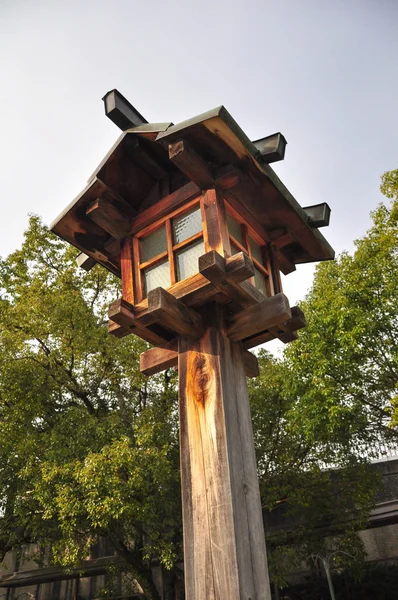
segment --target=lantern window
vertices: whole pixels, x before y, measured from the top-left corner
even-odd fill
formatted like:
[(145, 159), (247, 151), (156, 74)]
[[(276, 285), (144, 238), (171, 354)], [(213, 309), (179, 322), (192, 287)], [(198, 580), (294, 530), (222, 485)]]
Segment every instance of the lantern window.
[(189, 245), (178, 251), (176, 255), (177, 259), (177, 277), (179, 281), (184, 279), (198, 272), (198, 258), (205, 253), (203, 238), (197, 242)]
[(138, 234), (135, 239), (134, 247), (136, 266), (136, 281), (137, 297), (141, 300), (153, 289), (157, 287), (168, 288), (177, 282), (187, 278), (198, 272), (198, 257), (205, 253), (205, 241), (203, 235), (202, 212), (199, 200), (195, 200), (183, 208), (172, 213), (169, 217), (149, 226)]
[(164, 225), (146, 237), (142, 239), (141, 246), (141, 257), (143, 263), (159, 255), (167, 250), (167, 245), (166, 230)]
[(154, 265), (154, 266), (144, 270), (143, 272), (144, 276), (144, 287), (146, 295), (153, 289), (160, 287), (167, 288), (171, 286), (170, 277), (170, 271), (168, 259), (164, 261)]
[(174, 243), (177, 244), (202, 231), (202, 221), (200, 207), (195, 207), (195, 208), (173, 219), (173, 231)]
[(228, 205), (226, 205), (227, 210), (226, 214), (226, 218), (230, 241), (231, 255), (236, 254), (241, 251), (246, 252), (254, 263), (255, 273), (251, 281), (266, 297), (273, 294), (273, 287), (269, 275), (271, 271), (270, 268), (266, 244), (260, 237), (242, 218), (241, 216)]
[(230, 235), (241, 245), (243, 246), (244, 244), (241, 224), (229, 213), (227, 211), (227, 224)]

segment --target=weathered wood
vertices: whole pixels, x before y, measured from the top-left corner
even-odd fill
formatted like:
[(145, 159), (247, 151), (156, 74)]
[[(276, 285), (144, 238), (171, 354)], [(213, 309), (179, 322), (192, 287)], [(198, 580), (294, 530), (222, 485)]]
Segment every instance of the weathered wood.
[(207, 241), (207, 246), (209, 250), (216, 250), (222, 257), (230, 256), (231, 252), (230, 243), (226, 219), (225, 204), (221, 192), (216, 189), (210, 189), (203, 193), (203, 224), (204, 236)]
[(121, 246), (120, 265), (121, 263), (122, 292), (123, 299), (133, 305), (135, 301), (134, 286), (133, 263), (133, 250), (131, 237), (127, 237), (123, 242)]
[(84, 270), (88, 272), (95, 266), (96, 262), (93, 258), (82, 252), (77, 255), (77, 256), (75, 260), (77, 265)]
[(242, 340), (242, 345), (244, 349), (249, 349), (268, 342), (278, 337), (284, 344), (295, 340), (298, 338), (296, 331), (305, 327), (306, 323), (303, 311), (299, 307), (295, 306), (291, 308), (292, 317), (284, 323), (279, 324), (279, 328), (271, 328)]
[[(120, 332), (115, 328), (108, 326), (108, 332), (118, 337), (122, 337), (129, 334), (134, 334), (138, 336), (149, 343), (156, 345), (163, 345), (169, 341), (166, 336), (154, 330), (140, 322), (135, 318), (134, 307), (127, 301), (122, 298), (119, 298), (110, 305), (108, 310), (108, 314), (110, 321), (115, 323), (122, 328), (125, 333)], [(148, 325), (153, 324), (150, 321)]]
[(112, 201), (106, 198), (97, 198), (94, 202), (90, 204), (86, 211), (86, 215), (115, 239), (119, 239), (124, 237), (129, 233), (131, 220), (128, 215), (122, 212), (114, 205)]
[(246, 280), (254, 276), (254, 268), (251, 260), (246, 253), (241, 252), (224, 260), (217, 252), (211, 251), (199, 257), (199, 271), (203, 275), (223, 294), (229, 298), (235, 310), (255, 305), (264, 300), (264, 295), (256, 288), (251, 283)]
[(169, 158), (189, 179), (195, 183), (202, 189), (207, 189), (214, 186), (214, 180), (212, 175), (210, 166), (190, 145), (186, 140), (181, 139), (169, 145), (168, 149), (169, 153)]
[(254, 269), (252, 261), (246, 253), (241, 252), (225, 260), (218, 252), (212, 250), (199, 257), (199, 272), (213, 283), (222, 283), (226, 281), (233, 281), (237, 283), (248, 279), (254, 276)]
[(112, 256), (119, 256), (121, 251), (121, 245), (120, 240), (115, 239), (111, 237), (104, 245), (104, 250)]
[(276, 333), (271, 327), (270, 331), (276, 334), (280, 341), (286, 344), (298, 339), (297, 330), (304, 328), (306, 326), (306, 322), (303, 311), (299, 307), (295, 306), (291, 308), (292, 317), (287, 321), (283, 323), (279, 324)]
[(115, 322), (109, 319), (108, 324), (108, 334), (118, 338), (122, 338), (131, 333), (131, 331), (122, 327), (122, 326)]
[(254, 348), (261, 344), (264, 344), (275, 339), (276, 336), (268, 330), (266, 330), (260, 333), (249, 337), (242, 340), (242, 347), (245, 349), (249, 349)]
[(294, 240), (291, 234), (289, 233), (284, 233), (278, 237), (272, 238), (272, 243), (275, 247), (279, 249), (284, 247), (294, 242)]
[(150, 291), (148, 295), (148, 313), (153, 320), (168, 329), (180, 335), (195, 339), (201, 335), (202, 329), (201, 318), (194, 310), (187, 307), (180, 301), (161, 287)]
[(287, 328), (291, 331), (296, 331), (306, 327), (306, 321), (304, 313), (298, 306), (294, 306), (291, 310), (291, 314), (292, 314), (291, 318), (286, 323)]
[(140, 371), (145, 375), (152, 375), (173, 367), (176, 367), (178, 363), (178, 342), (176, 338), (164, 346), (150, 349), (140, 354)]
[(228, 277), (238, 283), (245, 281), (250, 278), (254, 276), (254, 270), (253, 263), (249, 256), (244, 252), (240, 252), (226, 259), (227, 271)]
[(248, 377), (254, 378), (259, 376), (259, 365), (257, 357), (252, 353), (246, 350), (243, 350), (242, 353), (243, 369), (244, 367), (245, 375)]
[(257, 304), (231, 316), (227, 328), (227, 333), (231, 340), (238, 341), (275, 326), (291, 318), (291, 312), (288, 300), (284, 294), (281, 293), (264, 300)]
[(270, 600), (261, 504), (257, 476), (246, 382), (240, 345), (230, 342), (223, 332), (222, 318), (216, 306), (209, 306), (206, 312), (204, 333), (199, 341), (191, 341), (181, 338), (179, 344), (179, 364), (180, 441), (183, 508), (185, 573), (186, 597), (192, 600)]
[(158, 162), (155, 158), (151, 156), (144, 146), (144, 142), (137, 136), (134, 141), (135, 141), (135, 145), (134, 149), (130, 146), (129, 151), (133, 159), (141, 168), (155, 179), (160, 180), (166, 176), (166, 171)]
[(133, 307), (129, 302), (122, 298), (119, 298), (113, 302), (109, 307), (108, 312), (108, 316), (110, 320), (118, 324), (123, 328), (128, 329), (136, 324), (135, 323), (134, 311)]
[(215, 172), (215, 184), (217, 189), (224, 190), (228, 190), (233, 188), (238, 184), (240, 179), (240, 175), (236, 167), (230, 165), (226, 165), (217, 169)]

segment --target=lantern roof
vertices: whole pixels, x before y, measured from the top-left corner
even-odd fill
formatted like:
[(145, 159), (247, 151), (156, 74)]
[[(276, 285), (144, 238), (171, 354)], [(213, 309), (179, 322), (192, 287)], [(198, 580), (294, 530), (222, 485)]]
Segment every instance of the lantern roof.
[[(218, 187), (223, 190), (224, 197), (232, 196), (261, 228), (265, 238), (276, 246), (289, 265), (332, 259), (335, 253), (317, 227), (328, 224), (329, 209), (326, 204), (311, 206), (307, 213), (294, 198), (268, 163), (283, 157), (285, 140), (281, 134), (276, 134), (253, 143), (224, 107), (220, 107), (178, 124), (166, 123), (142, 123), (124, 131), (91, 176), (86, 187), (59, 216), (51, 225), (52, 231), (116, 274), (120, 276), (120, 260), (118, 242), (134, 231), (134, 222), (138, 215), (151, 208), (165, 196), (186, 186), (197, 187), (197, 192), (210, 187)], [(184, 168), (169, 149), (180, 142), (191, 151), (203, 169)], [(269, 150), (269, 141), (278, 143), (278, 148)], [(101, 211), (101, 219), (92, 217), (99, 207)]]

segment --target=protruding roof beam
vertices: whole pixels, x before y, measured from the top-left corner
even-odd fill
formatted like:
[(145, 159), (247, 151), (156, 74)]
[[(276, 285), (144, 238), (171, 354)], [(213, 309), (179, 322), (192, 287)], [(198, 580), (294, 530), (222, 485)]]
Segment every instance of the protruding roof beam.
[(284, 159), (287, 142), (284, 136), (280, 132), (273, 134), (252, 142), (259, 152), (262, 158), (267, 164), (279, 161)]
[(303, 209), (309, 217), (309, 223), (311, 227), (316, 228), (324, 227), (329, 225), (330, 220), (330, 216), (331, 210), (327, 203), (322, 203), (320, 204), (314, 205), (307, 207), (303, 207)]
[(108, 92), (103, 98), (106, 116), (112, 120), (122, 131), (141, 125), (148, 122), (131, 104), (117, 89), (115, 89)]
[(88, 272), (89, 271), (95, 266), (96, 262), (93, 258), (82, 252), (76, 256), (76, 262), (78, 266)]

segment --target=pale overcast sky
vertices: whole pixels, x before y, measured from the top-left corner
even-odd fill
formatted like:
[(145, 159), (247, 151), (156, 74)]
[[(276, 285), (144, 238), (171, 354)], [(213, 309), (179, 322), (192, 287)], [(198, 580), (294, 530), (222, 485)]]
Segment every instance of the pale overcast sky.
[[(0, 182), (1, 190), (0, 255), (7, 254), (20, 245), (29, 212), (40, 214), (48, 225), (84, 186), (87, 179), (121, 132), (105, 117), (101, 96), (116, 86), (149, 121), (182, 121), (223, 103), (252, 140), (281, 130), (288, 141), (285, 161), (273, 167), (302, 206), (325, 202), (332, 208), (331, 226), (322, 231), (337, 251), (353, 248), (352, 240), (364, 234), (370, 223), (369, 213), (380, 201), (379, 185), (382, 172), (398, 167), (398, 0), (321, 0), (201, 1), (68, 0), (0, 0)], [(292, 303), (303, 296), (311, 281), (313, 266), (303, 266), (287, 278), (285, 289)]]

